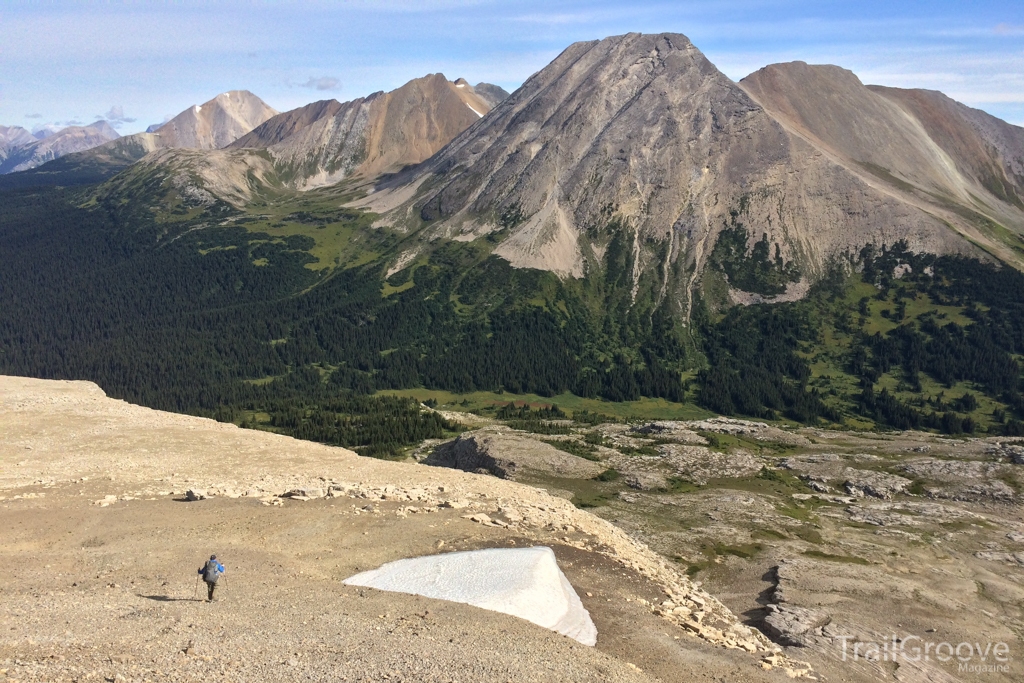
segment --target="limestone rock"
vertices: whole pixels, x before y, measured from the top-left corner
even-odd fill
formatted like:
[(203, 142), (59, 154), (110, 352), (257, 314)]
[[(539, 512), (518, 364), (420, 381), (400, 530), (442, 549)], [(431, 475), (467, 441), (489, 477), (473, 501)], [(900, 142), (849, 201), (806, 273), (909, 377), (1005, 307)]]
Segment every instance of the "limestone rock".
[(638, 472), (628, 475), (625, 479), (625, 483), (631, 488), (643, 491), (652, 491), (663, 490), (668, 487), (668, 481), (663, 475), (652, 472)]
[(1024, 552), (1011, 553), (1007, 552), (981, 551), (975, 553), (976, 557), (983, 560), (989, 561), (1010, 563), (1016, 565), (1024, 565)]
[(846, 473), (847, 478), (843, 485), (848, 494), (857, 497), (869, 496), (884, 499), (890, 499), (893, 495), (904, 492), (906, 488), (912, 484), (911, 480), (895, 475), (872, 471), (847, 468)]
[(769, 604), (766, 609), (768, 613), (763, 622), (765, 629), (773, 640), (783, 645), (802, 646), (806, 645), (805, 635), (826, 625), (831, 622), (831, 616), (824, 612), (788, 605)]
[(991, 448), (990, 452), (994, 455), (999, 458), (1005, 459), (1014, 464), (1019, 465), (1024, 465), (1024, 445), (1007, 443), (1001, 443)]
[(437, 447), (424, 462), (429, 465), (453, 468), (471, 472), (479, 470), (504, 479), (515, 479), (519, 470), (531, 470), (536, 472), (584, 478), (589, 478), (599, 475), (605, 468), (600, 464), (572, 455), (543, 442), (504, 428), (487, 428), (465, 433), (455, 440)]
[(323, 488), (315, 487), (305, 487), (293, 489), (284, 494), (284, 497), (297, 498), (301, 498), (307, 500), (312, 499), (323, 498), (326, 494)]

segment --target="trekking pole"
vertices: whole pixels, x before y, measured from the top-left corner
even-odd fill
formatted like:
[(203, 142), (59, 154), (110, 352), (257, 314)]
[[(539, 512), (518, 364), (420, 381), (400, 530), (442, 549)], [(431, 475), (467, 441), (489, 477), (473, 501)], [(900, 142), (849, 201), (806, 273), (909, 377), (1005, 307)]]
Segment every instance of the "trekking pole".
[(199, 577), (197, 574), (195, 584), (193, 597), (193, 601), (197, 600), (197, 596)]

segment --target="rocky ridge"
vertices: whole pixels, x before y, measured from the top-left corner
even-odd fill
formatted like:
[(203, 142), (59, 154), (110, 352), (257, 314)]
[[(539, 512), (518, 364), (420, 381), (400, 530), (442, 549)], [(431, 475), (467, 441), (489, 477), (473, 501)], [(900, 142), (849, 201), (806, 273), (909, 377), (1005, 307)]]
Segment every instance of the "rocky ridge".
[(345, 103), (334, 101), (319, 102), (277, 116), (230, 145), (236, 149), (267, 149), (288, 185), (303, 190), (333, 184), (352, 176), (368, 179), (424, 161), (473, 124), (491, 109), (496, 92), (486, 87), (487, 97), (482, 97), (463, 79), (448, 81), (443, 74), (431, 74), (411, 81), (391, 92), (379, 92)]
[(1018, 234), (1024, 227), (1024, 130), (977, 110), (971, 109), (937, 92), (866, 86), (851, 72), (838, 67), (793, 62), (768, 66), (741, 80), (739, 85), (792, 134), (806, 140), (866, 183), (906, 203), (940, 217), (1005, 261), (1020, 262), (1012, 247), (1002, 242), (985, 221), (1007, 227)]
[(439, 73), (411, 81), (393, 92), (381, 93), (343, 103), (328, 99), (271, 117), (219, 149), (188, 149), (179, 144), (181, 136), (164, 130), (180, 118), (189, 123), (190, 109), (156, 132), (139, 134), (89, 152), (82, 162), (105, 163), (113, 170), (129, 167), (126, 173), (113, 178), (97, 190), (101, 196), (139, 196), (136, 187), (161, 188), (155, 202), (181, 197), (189, 207), (210, 206), (220, 201), (240, 208), (257, 198), (289, 190), (308, 190), (346, 180), (360, 181), (425, 160), (491, 108), (463, 79), (452, 83)]

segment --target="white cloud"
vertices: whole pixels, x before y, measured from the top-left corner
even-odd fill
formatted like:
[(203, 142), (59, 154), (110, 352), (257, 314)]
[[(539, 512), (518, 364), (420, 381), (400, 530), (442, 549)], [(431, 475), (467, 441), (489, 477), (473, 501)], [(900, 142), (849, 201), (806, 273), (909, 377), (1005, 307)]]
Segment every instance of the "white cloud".
[(117, 128), (126, 123), (133, 123), (137, 120), (134, 118), (126, 117), (122, 106), (114, 104), (106, 114), (97, 115), (97, 118), (104, 119), (113, 127)]
[(305, 83), (300, 84), (300, 87), (314, 89), (320, 91), (335, 91), (340, 89), (341, 82), (338, 78), (332, 77), (325, 76), (317, 78), (310, 77)]

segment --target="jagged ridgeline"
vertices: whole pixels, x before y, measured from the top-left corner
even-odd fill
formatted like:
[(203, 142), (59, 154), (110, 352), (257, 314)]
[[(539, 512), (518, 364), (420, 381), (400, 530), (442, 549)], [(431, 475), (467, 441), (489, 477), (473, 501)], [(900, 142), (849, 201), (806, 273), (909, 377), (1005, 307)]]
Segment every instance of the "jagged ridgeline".
[[(1024, 253), (1021, 195), (1024, 131), (935, 96), (872, 90), (841, 69), (780, 64), (735, 85), (682, 36), (626, 36), (574, 45), (482, 118), (469, 85), (430, 76), (407, 91), (445, 103), (430, 112), (469, 115), (449, 144), (415, 145), (409, 127), (396, 126), (339, 167), (327, 146), (305, 149), (301, 139), (338, 140), (357, 111), (382, 124), (404, 117), (408, 98), (377, 96), (345, 105), (321, 103), (274, 117), (229, 150), (157, 152), (95, 188), (7, 191), (0, 214), (0, 373), (95, 380), (109, 393), (158, 408), (212, 415), (383, 455), (456, 426), (386, 394), (427, 388), (456, 394), (477, 391), (540, 396), (559, 406), (575, 396), (617, 402), (658, 399), (671, 411), (690, 403), (724, 414), (820, 423), (1014, 434), (1024, 430), (1020, 360), (1024, 351), (1024, 277), (1013, 267)], [(402, 170), (394, 164), (389, 139), (426, 162)], [(510, 414), (505, 419), (536, 431), (549, 420)], [(368, 170), (375, 159), (395, 172), (378, 177)], [(871, 131), (870, 139), (853, 144), (850, 131)], [(901, 144), (915, 163), (892, 156)], [(905, 130), (908, 115), (922, 124)]]

